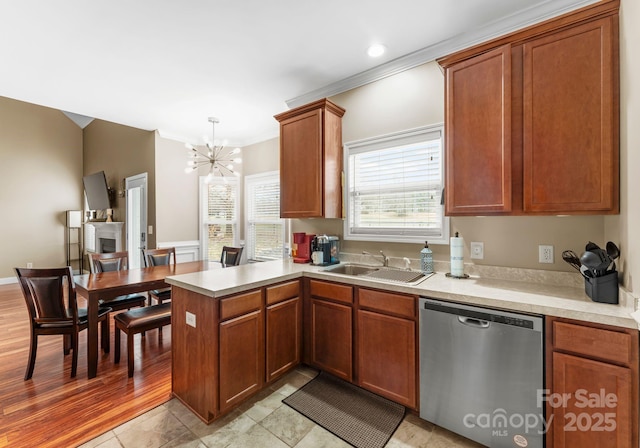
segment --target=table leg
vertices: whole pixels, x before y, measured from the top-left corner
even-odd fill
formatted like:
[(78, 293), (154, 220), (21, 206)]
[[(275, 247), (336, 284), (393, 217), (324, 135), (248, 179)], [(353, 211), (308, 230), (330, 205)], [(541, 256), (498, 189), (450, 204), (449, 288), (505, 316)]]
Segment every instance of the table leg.
[(93, 297), (90, 294), (88, 299), (87, 310), (88, 318), (87, 351), (88, 373), (88, 378), (92, 378), (96, 377), (97, 373), (98, 349), (98, 297)]

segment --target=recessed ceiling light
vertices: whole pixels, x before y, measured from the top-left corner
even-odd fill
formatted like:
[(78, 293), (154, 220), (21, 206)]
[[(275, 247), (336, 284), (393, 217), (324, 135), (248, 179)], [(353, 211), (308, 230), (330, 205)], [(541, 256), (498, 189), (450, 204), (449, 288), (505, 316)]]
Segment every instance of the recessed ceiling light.
[(373, 44), (368, 48), (367, 53), (370, 57), (378, 57), (385, 53), (386, 49), (385, 45), (379, 44)]

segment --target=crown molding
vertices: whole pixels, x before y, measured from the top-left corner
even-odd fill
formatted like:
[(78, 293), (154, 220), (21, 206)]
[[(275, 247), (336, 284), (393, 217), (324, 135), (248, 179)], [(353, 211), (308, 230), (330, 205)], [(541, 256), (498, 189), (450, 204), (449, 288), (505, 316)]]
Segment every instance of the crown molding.
[(591, 4), (597, 3), (601, 0), (548, 0), (544, 2), (491, 22), (482, 27), (466, 32), (400, 57), (367, 70), (285, 101), (289, 108), (294, 108), (326, 97), (330, 97), (402, 72), (453, 53), (552, 18)]

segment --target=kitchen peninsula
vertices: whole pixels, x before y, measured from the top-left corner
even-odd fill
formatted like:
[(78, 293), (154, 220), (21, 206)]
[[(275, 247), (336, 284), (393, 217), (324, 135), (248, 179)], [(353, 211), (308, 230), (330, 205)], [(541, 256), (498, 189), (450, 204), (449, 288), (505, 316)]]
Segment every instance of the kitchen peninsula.
[[(450, 279), (439, 272), (416, 285), (410, 286), (324, 272), (323, 268), (283, 261), (272, 261), (219, 270), (173, 276), (166, 279), (173, 289), (172, 315), (172, 391), (175, 396), (207, 423), (212, 422), (301, 362), (330, 372), (403, 404), (414, 411), (418, 410), (418, 297), (422, 296), (454, 302), (546, 316), (546, 332), (547, 386), (556, 391), (574, 384), (552, 383), (554, 367), (581, 369), (580, 365), (560, 366), (556, 360), (582, 360), (590, 366), (597, 361), (599, 372), (606, 376), (608, 366), (618, 372), (624, 367), (629, 388), (612, 391), (619, 394), (619, 409), (623, 409), (616, 434), (619, 440), (637, 440), (638, 400), (638, 324), (631, 315), (633, 308), (625, 304), (611, 305), (592, 302), (580, 287), (474, 277), (467, 280)], [(402, 364), (401, 374), (407, 379), (399, 385), (377, 384), (364, 379), (368, 362), (364, 357), (370, 353), (358, 335), (365, 320), (359, 320), (364, 314), (384, 319), (384, 326), (391, 321), (404, 341), (402, 353), (392, 364)], [(314, 330), (315, 322), (320, 320), (332, 330)], [(580, 387), (591, 388), (588, 374)]]

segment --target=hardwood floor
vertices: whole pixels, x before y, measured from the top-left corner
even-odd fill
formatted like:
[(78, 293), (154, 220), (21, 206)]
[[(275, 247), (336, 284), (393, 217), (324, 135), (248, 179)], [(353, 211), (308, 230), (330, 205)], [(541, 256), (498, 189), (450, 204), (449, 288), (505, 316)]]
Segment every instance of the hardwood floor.
[[(45, 336), (39, 338), (38, 350), (33, 377), (27, 381), (23, 379), (27, 363), (30, 333), (26, 306), (18, 285), (0, 285), (0, 405), (2, 409), (0, 420), (0, 447), (70, 447), (79, 445), (169, 400), (171, 393), (171, 328), (166, 326), (159, 342), (157, 330), (148, 331), (141, 349), (140, 335), (136, 335), (135, 350), (136, 356), (134, 376), (128, 379), (126, 356), (122, 358), (119, 365), (113, 364), (113, 322), (111, 322), (111, 353), (105, 354), (100, 350), (97, 378), (87, 379), (86, 330), (80, 333), (78, 369), (76, 378), (70, 378), (71, 355), (63, 356), (61, 336)], [(122, 353), (126, 355), (126, 335), (122, 339)], [(79, 297), (79, 306), (84, 306), (84, 301)]]

